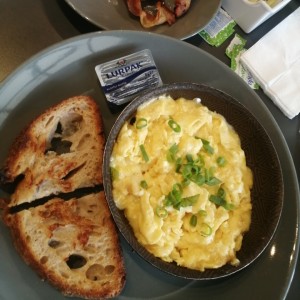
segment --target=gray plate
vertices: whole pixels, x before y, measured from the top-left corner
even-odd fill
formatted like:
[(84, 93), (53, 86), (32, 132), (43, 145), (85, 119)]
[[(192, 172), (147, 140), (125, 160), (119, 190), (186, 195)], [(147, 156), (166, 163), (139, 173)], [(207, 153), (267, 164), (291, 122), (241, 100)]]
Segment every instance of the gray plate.
[[(275, 235), (265, 251), (256, 261), (245, 269), (229, 277), (206, 282), (181, 279), (158, 270), (145, 261), (128, 246), (127, 242), (121, 237), (127, 271), (127, 285), (118, 299), (139, 299), (143, 298), (162, 299), (236, 299), (283, 299), (289, 287), (295, 267), (299, 244), (298, 234), (299, 222), (299, 194), (296, 174), (293, 162), (285, 140), (276, 122), (259, 97), (228, 67), (208, 54), (186, 43), (170, 37), (133, 31), (105, 31), (80, 36), (53, 46), (30, 59), (5, 80), (0, 90), (0, 139), (1, 143), (0, 160), (1, 165), (8, 152), (8, 147), (19, 132), (31, 119), (48, 107), (65, 98), (79, 94), (87, 94), (93, 96), (99, 104), (104, 118), (105, 131), (107, 135), (122, 107), (113, 110), (108, 106), (99, 84), (94, 68), (98, 64), (147, 48), (151, 51), (164, 83), (181, 82), (196, 82), (205, 84), (224, 91), (241, 102), (252, 112), (268, 133), (276, 149), (282, 168), (284, 183), (284, 203), (280, 222)], [(7, 228), (0, 221), (0, 267), (0, 298), (12, 300), (65, 299), (60, 293), (38, 278), (34, 272), (23, 262), (13, 247)], [(159, 50), (155, 45), (160, 44)]]
[(177, 20), (177, 22), (171, 26), (165, 24), (148, 29), (144, 29), (141, 25), (138, 17), (131, 15), (128, 10), (125, 0), (65, 0), (75, 11), (90, 22), (99, 27), (106, 30), (134, 30), (157, 33), (181, 39), (185, 39), (192, 36), (197, 33), (208, 24), (211, 19), (213, 18), (221, 4), (221, 0), (193, 0), (190, 8), (186, 14)]

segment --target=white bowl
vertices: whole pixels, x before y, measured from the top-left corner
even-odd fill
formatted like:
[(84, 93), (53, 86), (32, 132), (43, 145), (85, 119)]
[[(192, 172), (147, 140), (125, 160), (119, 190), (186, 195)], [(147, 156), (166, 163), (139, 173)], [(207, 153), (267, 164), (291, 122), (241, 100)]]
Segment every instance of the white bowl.
[(248, 0), (223, 0), (222, 5), (223, 9), (231, 16), (242, 29), (244, 32), (249, 33), (269, 18), (280, 10), (292, 0), (277, 0), (277, 4), (272, 7), (269, 6), (266, 1), (260, 0), (257, 2), (252, 2)]

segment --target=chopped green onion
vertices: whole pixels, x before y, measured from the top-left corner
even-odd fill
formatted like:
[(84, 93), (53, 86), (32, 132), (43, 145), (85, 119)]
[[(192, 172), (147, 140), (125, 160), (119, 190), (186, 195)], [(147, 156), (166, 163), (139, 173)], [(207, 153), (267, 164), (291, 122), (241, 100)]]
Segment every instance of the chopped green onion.
[(192, 215), (190, 219), (190, 222), (189, 222), (191, 226), (195, 227), (197, 224), (197, 216), (196, 215)]
[(215, 168), (211, 168), (209, 169), (205, 169), (205, 183), (210, 186), (212, 186), (220, 184), (222, 182), (219, 179), (214, 176), (213, 177), (214, 169)]
[(185, 182), (187, 182), (191, 181), (195, 183), (200, 186), (204, 184), (205, 182), (205, 177), (202, 173), (201, 171), (201, 167), (198, 166), (194, 164), (186, 164), (182, 166), (182, 170), (181, 173), (183, 177)]
[(149, 160), (148, 154), (147, 153), (143, 144), (142, 144), (139, 146), (144, 160), (146, 161), (144, 162), (148, 162)]
[(199, 153), (197, 156), (197, 160), (196, 158), (195, 163), (197, 163), (198, 166), (203, 167), (205, 166), (205, 162), (203, 156), (202, 157)]
[(226, 194), (225, 190), (221, 187), (218, 189), (217, 195), (220, 197), (225, 199), (226, 195)]
[(200, 174), (194, 178), (192, 178), (194, 183), (195, 183), (199, 186), (203, 185), (205, 182), (205, 177)]
[(136, 128), (139, 129), (143, 128), (147, 126), (147, 119), (143, 118), (141, 118), (137, 120), (136, 123)]
[(182, 186), (187, 186), (192, 182), (198, 185), (198, 186), (202, 186), (203, 184), (207, 184), (208, 186), (212, 186), (221, 184), (221, 180), (214, 176), (215, 167), (208, 168), (210, 169), (205, 168), (205, 162), (203, 157), (199, 153), (195, 159), (192, 154), (186, 154), (184, 159), (180, 157), (176, 158), (175, 155), (178, 150), (177, 144), (173, 144), (169, 149), (167, 154), (167, 158), (169, 162), (175, 162), (175, 172), (181, 174), (183, 178), (182, 182)]
[(189, 163), (193, 163), (194, 162), (193, 158), (191, 154), (187, 154), (186, 157), (187, 162)]
[(234, 204), (230, 203), (227, 202), (225, 206), (223, 207), (227, 210), (234, 210), (235, 208)]
[(117, 180), (119, 177), (119, 172), (116, 168), (112, 167), (109, 169), (111, 170), (111, 174), (112, 180)]
[(202, 236), (206, 237), (211, 235), (213, 231), (211, 226), (210, 226), (206, 223), (202, 223), (201, 227), (203, 227), (203, 228), (200, 232)]
[(180, 184), (174, 184), (172, 190), (165, 198), (164, 204), (167, 206), (172, 206), (178, 208), (179, 208), (180, 202), (181, 200), (182, 188)]
[(202, 209), (200, 210), (199, 210), (198, 214), (203, 217), (207, 216), (207, 211)]
[(224, 167), (227, 162), (225, 158), (223, 156), (219, 156), (216, 161), (218, 165), (218, 166), (223, 167)]
[(173, 186), (173, 190), (179, 193), (180, 193), (181, 196), (182, 190), (183, 192), (182, 185), (180, 183), (175, 183)]
[(181, 184), (177, 183), (178, 184), (174, 184), (172, 189), (166, 197), (165, 195), (164, 204), (166, 206), (172, 206), (176, 209), (178, 210), (182, 207), (192, 206), (198, 200), (199, 194), (183, 198), (182, 195), (183, 188)]
[(218, 195), (210, 195), (209, 200), (210, 201), (218, 206), (221, 206), (227, 210), (232, 210), (236, 207), (231, 203), (228, 203), (225, 198), (226, 196), (225, 190), (223, 188), (219, 188), (217, 194)]
[(209, 141), (206, 140), (201, 138), (202, 144), (203, 142), (203, 147), (206, 152), (210, 154), (214, 154), (214, 148), (210, 145)]
[(178, 146), (175, 142), (169, 149), (167, 153), (167, 158), (168, 162), (175, 162), (176, 160), (176, 154), (178, 151)]
[(176, 161), (176, 172), (181, 174), (183, 177), (182, 185), (187, 186), (191, 181), (200, 186), (204, 184), (211, 186), (216, 185), (221, 183), (221, 181), (213, 175), (214, 171), (214, 167), (209, 169), (204, 168), (205, 163), (203, 157), (199, 154), (195, 160), (191, 154), (186, 154), (186, 163), (182, 163), (182, 159), (178, 158)]
[(227, 201), (223, 198), (219, 196), (215, 195), (210, 195), (209, 200), (210, 201), (218, 206), (222, 206), (226, 205)]
[(158, 217), (162, 218), (166, 218), (168, 216), (168, 212), (167, 211), (164, 207), (160, 206), (157, 206), (155, 212)]
[(177, 133), (179, 133), (181, 130), (181, 128), (179, 124), (172, 119), (171, 118), (168, 122), (168, 124), (173, 131)]
[(175, 163), (176, 167), (176, 173), (180, 173), (181, 166), (182, 164), (182, 158), (177, 158)]
[(221, 179), (220, 181), (219, 179), (215, 177), (212, 177), (210, 178), (205, 182), (207, 185), (212, 186), (217, 185), (221, 183)]
[(140, 183), (140, 185), (143, 189), (147, 189), (148, 187), (148, 185), (146, 181), (144, 180), (143, 179)]
[(181, 186), (185, 186), (184, 187), (189, 185), (191, 182), (189, 179), (185, 178), (184, 178), (181, 184), (183, 185)]
[(199, 194), (197, 194), (192, 196), (186, 197), (181, 199), (181, 205), (179, 206), (184, 207), (191, 206), (196, 203), (199, 197)]
[(182, 174), (184, 178), (191, 178), (192, 176), (196, 176), (200, 173), (201, 169), (196, 165), (191, 164), (188, 164), (184, 165), (182, 170)]
[(175, 142), (169, 149), (170, 152), (174, 154), (176, 154), (178, 151), (178, 146)]

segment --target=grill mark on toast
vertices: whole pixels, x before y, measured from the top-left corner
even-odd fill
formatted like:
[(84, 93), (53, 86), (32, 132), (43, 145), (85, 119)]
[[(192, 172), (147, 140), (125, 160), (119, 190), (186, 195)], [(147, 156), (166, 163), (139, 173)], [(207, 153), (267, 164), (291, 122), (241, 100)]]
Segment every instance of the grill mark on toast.
[(38, 199), (35, 200), (29, 203), (28, 202), (17, 205), (9, 208), (8, 211), (9, 214), (14, 214), (19, 212), (23, 210), (26, 210), (32, 208), (37, 207), (46, 203), (54, 198), (60, 198), (66, 201), (67, 201), (73, 198), (78, 198), (91, 194), (99, 192), (104, 190), (103, 186), (102, 184), (94, 187), (90, 187), (82, 188), (76, 190), (72, 192), (62, 193), (60, 193), (56, 195), (49, 195), (49, 196)]

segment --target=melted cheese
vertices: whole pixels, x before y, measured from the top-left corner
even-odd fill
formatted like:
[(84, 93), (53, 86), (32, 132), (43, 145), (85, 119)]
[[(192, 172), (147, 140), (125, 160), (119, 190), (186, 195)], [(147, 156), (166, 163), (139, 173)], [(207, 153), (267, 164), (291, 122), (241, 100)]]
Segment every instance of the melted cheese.
[[(113, 180), (113, 194), (115, 202), (118, 208), (123, 210), (139, 242), (152, 254), (168, 262), (174, 261), (179, 265), (203, 271), (207, 268), (217, 268), (227, 263), (235, 265), (239, 263), (236, 253), (241, 248), (243, 235), (249, 228), (251, 220), (251, 205), (250, 190), (252, 186), (252, 172), (247, 166), (244, 152), (241, 148), (239, 137), (232, 127), (228, 124), (223, 116), (211, 111), (201, 104), (183, 98), (175, 100), (169, 97), (162, 97), (141, 106), (136, 113), (136, 120), (142, 118), (147, 120), (146, 126), (138, 129), (135, 124), (125, 123), (121, 130), (115, 143), (110, 163), (118, 172), (118, 177)], [(182, 187), (182, 197), (198, 196), (196, 202), (178, 209), (172, 206), (166, 205), (165, 199), (175, 185), (183, 182), (183, 177), (181, 173), (176, 171), (175, 163), (167, 159), (169, 150), (175, 143), (177, 147), (176, 158), (185, 158), (187, 154), (193, 157), (201, 155), (206, 170), (213, 170), (213, 174), (219, 181), (214, 185), (190, 183)], [(229, 210), (210, 201), (210, 195), (216, 195), (220, 186), (226, 193), (226, 202), (231, 204), (235, 207)], [(180, 126), (180, 131), (176, 132), (167, 124), (171, 118)], [(213, 149), (213, 153), (205, 152), (204, 141), (208, 142)], [(143, 145), (150, 161), (145, 161), (139, 145)], [(226, 162), (225, 166), (218, 166), (217, 157), (225, 158)], [(158, 208), (163, 207), (165, 215), (161, 216), (156, 213)], [(190, 221), (193, 215), (197, 216), (197, 224), (192, 225)], [(147, 182), (147, 188), (143, 188), (140, 184), (141, 180)]]

